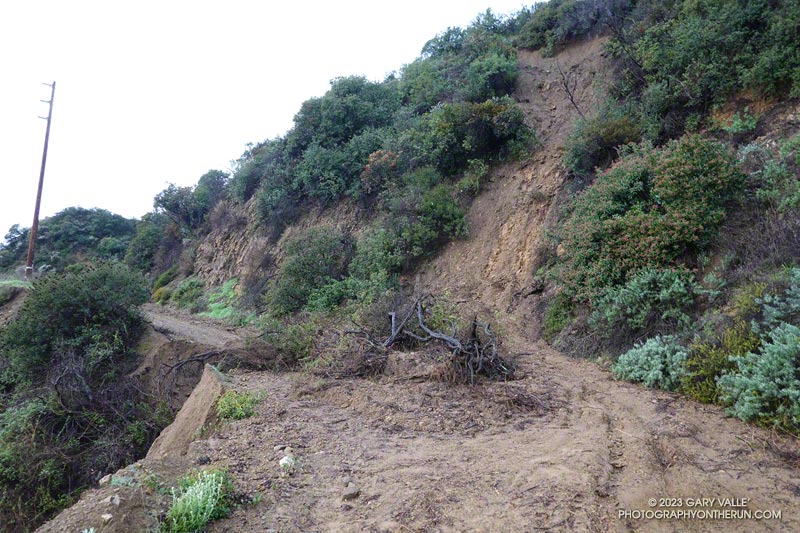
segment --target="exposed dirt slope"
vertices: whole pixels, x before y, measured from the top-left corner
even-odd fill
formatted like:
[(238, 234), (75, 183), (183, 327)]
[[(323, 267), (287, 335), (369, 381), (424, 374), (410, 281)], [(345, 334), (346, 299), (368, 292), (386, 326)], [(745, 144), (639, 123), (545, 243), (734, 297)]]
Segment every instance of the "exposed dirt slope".
[(13, 291), (13, 295), (10, 299), (0, 306), (0, 328), (6, 325), (16, 316), (23, 303), (26, 291), (23, 289), (10, 289)]
[(555, 58), (543, 58), (540, 52), (520, 51), (520, 75), (516, 95), (529, 125), (535, 129), (540, 146), (526, 162), (505, 165), (495, 172), (494, 178), (467, 211), (470, 233), (467, 239), (452, 242), (420, 275), (416, 283), (433, 288), (447, 288), (462, 299), (479, 301), (499, 312), (525, 316), (533, 305), (529, 289), (542, 254), (543, 232), (546, 222), (556, 217), (555, 200), (562, 193), (567, 174), (562, 162), (563, 146), (575, 120), (579, 115), (563, 87), (562, 72), (574, 89), (574, 98), (579, 109), (585, 113), (597, 106), (606, 93), (606, 81), (601, 76), (608, 68), (603, 52), (604, 38), (569, 46)]

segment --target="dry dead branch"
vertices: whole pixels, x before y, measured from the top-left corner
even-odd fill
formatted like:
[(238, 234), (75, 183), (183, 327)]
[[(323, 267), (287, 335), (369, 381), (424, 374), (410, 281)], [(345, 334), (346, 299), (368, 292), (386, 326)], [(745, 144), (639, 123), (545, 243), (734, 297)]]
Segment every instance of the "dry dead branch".
[(572, 72), (565, 72), (558, 61), (556, 59), (555, 64), (560, 75), (561, 79), (561, 83), (566, 93), (571, 104), (582, 118), (586, 118), (578, 106), (575, 99), (575, 93), (578, 81), (577, 78), (572, 76)]
[[(447, 348), (454, 373), (457, 380), (463, 382), (474, 383), (477, 377), (482, 375), (491, 379), (509, 380), (514, 374), (514, 367), (499, 356), (497, 341), (490, 324), (481, 322), (474, 318), (471, 322), (467, 339), (459, 339), (457, 326), (452, 320), (448, 320), (451, 331), (446, 333), (430, 326), (429, 309), (435, 301), (431, 294), (416, 299), (398, 323), (396, 312), (390, 313), (391, 333), (385, 340), (379, 341), (363, 329), (345, 331), (344, 333), (358, 337), (368, 344), (372, 349), (363, 351), (368, 356), (371, 362), (385, 363), (386, 350), (398, 344), (403, 340), (413, 343), (437, 343)], [(369, 364), (367, 369), (372, 370), (379, 365)]]

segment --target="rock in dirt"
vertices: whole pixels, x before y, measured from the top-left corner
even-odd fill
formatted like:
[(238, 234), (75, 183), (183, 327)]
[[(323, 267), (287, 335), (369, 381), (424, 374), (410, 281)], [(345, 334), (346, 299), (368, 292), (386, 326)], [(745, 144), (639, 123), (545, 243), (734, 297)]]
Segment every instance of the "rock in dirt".
[(119, 506), (121, 502), (121, 498), (117, 495), (112, 495), (102, 500), (102, 504), (103, 503), (107, 505), (118, 507)]
[(360, 489), (356, 486), (350, 483), (344, 490), (342, 494), (342, 499), (346, 501), (356, 499), (360, 494)]
[(107, 524), (113, 519), (113, 515), (106, 513), (107, 514), (102, 514), (101, 517), (104, 523), (105, 524)]

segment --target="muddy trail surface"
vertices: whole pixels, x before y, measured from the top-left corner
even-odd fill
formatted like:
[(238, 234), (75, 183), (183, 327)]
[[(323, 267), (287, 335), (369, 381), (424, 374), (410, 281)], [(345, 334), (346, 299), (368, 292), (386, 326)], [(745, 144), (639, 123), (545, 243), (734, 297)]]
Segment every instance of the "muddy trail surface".
[(243, 344), (243, 338), (249, 334), (256, 334), (245, 329), (232, 327), (215, 320), (181, 312), (175, 309), (151, 303), (143, 306), (144, 316), (156, 331), (170, 339), (174, 338), (187, 340), (196, 343), (219, 349), (232, 348), (241, 348)]
[[(170, 500), (162, 489), (193, 468), (225, 467), (231, 474), (237, 490), (255, 502), (236, 507), (230, 517), (210, 524), (208, 531), (743, 531), (800, 531), (800, 476), (797, 441), (726, 417), (720, 409), (690, 402), (672, 394), (618, 382), (596, 364), (564, 357), (544, 344), (518, 345), (514, 359), (519, 369), (516, 381), (465, 386), (391, 373), (368, 379), (337, 379), (311, 373), (279, 373), (236, 370), (223, 379), (224, 388), (260, 394), (254, 417), (220, 424), (192, 433), (189, 447), (144, 460), (115, 475), (116, 480), (141, 477), (145, 482), (114, 483), (86, 492), (80, 502), (43, 527), (42, 531), (77, 531), (93, 525), (96, 531), (143, 531), (156, 526)], [(209, 335), (237, 334), (222, 326), (202, 327), (202, 338), (191, 337), (198, 331), (197, 319), (162, 313), (155, 306), (147, 311), (154, 324), (170, 324), (171, 335), (207, 345)], [(278, 463), (287, 454), (286, 445), (298, 463), (287, 472)], [(207, 395), (205, 377), (192, 396)]]
[[(267, 394), (255, 417), (226, 427), (217, 436), (195, 447), (198, 454), (227, 467), (248, 491), (262, 491), (261, 503), (211, 527), (211, 531), (570, 531), (800, 531), (800, 483), (795, 443), (725, 417), (720, 410), (689, 403), (675, 396), (616, 382), (593, 364), (570, 360), (540, 344), (531, 353), (517, 360), (526, 376), (513, 382), (456, 387), (430, 382), (413, 383), (388, 377), (372, 380), (334, 380), (296, 375), (252, 374), (237, 376), (237, 387)], [(274, 449), (282, 445), (292, 446), (300, 466), (289, 477), (274, 476), (283, 452)], [(645, 518), (645, 511), (706, 511), (694, 519)], [(781, 519), (750, 519), (742, 512), (778, 511)], [(712, 511), (730, 519), (711, 520)]]

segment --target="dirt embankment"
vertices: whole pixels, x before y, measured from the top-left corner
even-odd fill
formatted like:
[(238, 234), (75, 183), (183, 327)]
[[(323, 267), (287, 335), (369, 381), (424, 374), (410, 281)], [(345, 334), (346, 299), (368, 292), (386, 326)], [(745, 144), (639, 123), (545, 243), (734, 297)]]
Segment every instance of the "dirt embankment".
[[(520, 74), (515, 95), (526, 116), (526, 122), (535, 130), (539, 146), (526, 162), (507, 164), (496, 170), (492, 179), (471, 205), (467, 214), (470, 231), (468, 238), (451, 242), (444, 253), (438, 255), (418, 276), (417, 285), (437, 290), (445, 288), (459, 299), (481, 302), (489, 309), (513, 318), (528, 336), (535, 333), (531, 318), (538, 297), (531, 288), (538, 267), (547, 258), (542, 256), (547, 249), (545, 227), (557, 218), (557, 201), (562, 193), (568, 174), (562, 163), (564, 144), (579, 113), (578, 109), (587, 114), (603, 100), (609, 82), (601, 76), (608, 68), (604, 52), (605, 38), (569, 46), (554, 58), (542, 57), (540, 52), (520, 51)], [(574, 106), (563, 86), (565, 78), (574, 91)]]

